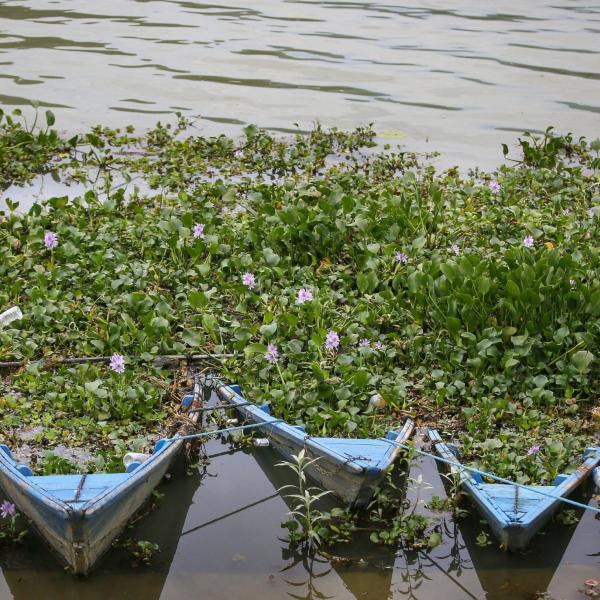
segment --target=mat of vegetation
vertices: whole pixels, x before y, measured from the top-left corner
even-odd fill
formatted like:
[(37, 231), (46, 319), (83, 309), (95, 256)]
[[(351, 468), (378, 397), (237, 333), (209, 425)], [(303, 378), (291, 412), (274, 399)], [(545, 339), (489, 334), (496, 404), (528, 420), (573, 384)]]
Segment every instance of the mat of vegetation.
[(19, 446), (24, 434), (41, 446), (95, 447), (93, 468), (107, 468), (149, 432), (156, 432), (166, 411), (164, 388), (156, 382), (168, 377), (130, 359), (164, 353), (235, 352), (238, 357), (222, 363), (223, 376), (240, 384), (249, 399), (272, 404), (274, 414), (293, 423), (304, 423), (311, 434), (377, 436), (411, 414), (421, 424), (435, 424), (463, 444), (466, 460), (522, 482), (551, 481), (555, 474), (578, 463), (583, 447), (597, 443), (600, 420), (598, 393), (600, 326), (600, 142), (547, 133), (519, 139), (519, 157), (493, 172), (437, 171), (427, 159), (399, 148), (375, 147), (375, 134), (369, 127), (350, 132), (322, 129), (282, 139), (250, 126), (242, 139), (203, 136), (182, 119), (173, 126), (160, 125), (139, 137), (133, 130), (96, 129), (67, 141), (52, 129), (54, 118), (49, 112), (45, 129), (28, 128), (20, 117), (0, 114), (0, 188), (26, 183), (38, 175), (86, 183), (87, 193), (53, 198), (22, 214), (13, 200), (0, 222), (0, 308), (18, 304), (26, 317), (0, 332), (0, 359), (123, 354), (125, 373), (92, 365), (45, 369), (33, 364), (4, 378), (0, 395), (0, 441)]

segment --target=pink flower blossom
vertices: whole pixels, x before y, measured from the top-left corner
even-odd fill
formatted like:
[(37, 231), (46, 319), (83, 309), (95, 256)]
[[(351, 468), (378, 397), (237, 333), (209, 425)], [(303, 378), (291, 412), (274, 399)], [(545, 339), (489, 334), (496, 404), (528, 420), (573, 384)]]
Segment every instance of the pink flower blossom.
[(523, 244), (523, 246), (527, 248), (530, 248), (534, 246), (534, 240), (532, 236), (530, 235), (529, 235), (524, 239)]
[(340, 339), (338, 333), (334, 331), (329, 331), (326, 337), (325, 346), (328, 349), (336, 349), (339, 347)]
[(243, 275), (242, 279), (242, 283), (248, 287), (250, 289), (254, 288), (256, 284), (256, 282), (255, 275), (249, 272), (247, 272)]
[(488, 186), (493, 193), (498, 193), (500, 190), (500, 185), (496, 179), (492, 179), (488, 184)]
[(540, 446), (538, 445), (532, 445), (528, 451), (527, 454), (528, 456), (532, 456), (536, 454), (540, 451)]
[(110, 363), (110, 368), (115, 372), (120, 374), (124, 373), (125, 369), (125, 364), (123, 355), (116, 353), (111, 356)]
[(272, 343), (269, 343), (267, 347), (267, 351), (264, 357), (269, 362), (273, 363), (277, 361), (279, 357), (279, 353), (276, 345)]
[(394, 256), (396, 261), (400, 263), (405, 264), (408, 262), (408, 257), (407, 255), (403, 253), (398, 251), (397, 253), (396, 251)]
[(305, 288), (301, 288), (298, 293), (297, 302), (297, 304), (302, 304), (313, 300), (313, 295), (311, 291), (309, 289)]
[(193, 233), (194, 238), (200, 239), (204, 238), (204, 231), (205, 225), (201, 223), (197, 223), (194, 228)]
[(14, 518), (17, 513), (15, 505), (7, 500), (5, 500), (0, 506), (0, 514), (4, 519), (9, 518)]
[(44, 244), (47, 250), (51, 250), (57, 247), (58, 243), (58, 238), (57, 234), (51, 231), (46, 231), (44, 238)]

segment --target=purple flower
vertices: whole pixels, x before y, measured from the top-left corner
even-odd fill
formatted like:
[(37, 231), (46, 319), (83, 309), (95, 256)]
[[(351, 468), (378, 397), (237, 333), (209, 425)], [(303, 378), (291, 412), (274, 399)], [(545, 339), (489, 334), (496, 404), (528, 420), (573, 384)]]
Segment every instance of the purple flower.
[(193, 232), (193, 236), (198, 239), (200, 239), (204, 238), (204, 231), (205, 225), (201, 223), (197, 223), (194, 228)]
[(488, 183), (488, 186), (493, 193), (498, 193), (500, 190), (500, 185), (497, 180), (493, 179)]
[(523, 246), (527, 248), (529, 248), (533, 247), (534, 243), (534, 240), (532, 236), (530, 235), (529, 235), (524, 239), (523, 244)]
[(528, 456), (532, 456), (536, 454), (540, 451), (540, 446), (538, 445), (532, 445), (528, 451), (527, 454)]
[(5, 519), (9, 517), (14, 518), (17, 513), (15, 505), (7, 500), (5, 500), (0, 506), (0, 515)]
[(398, 251), (397, 253), (396, 251), (394, 256), (396, 261), (405, 264), (408, 262), (408, 257), (407, 255), (403, 253)]
[(381, 350), (383, 347), (383, 345), (381, 341), (377, 341), (374, 345), (374, 348), (378, 350)]
[(591, 219), (594, 219), (596, 215), (596, 208), (594, 207), (592, 207), (588, 209), (588, 214)]
[(365, 338), (359, 341), (359, 347), (370, 347), (370, 341), (367, 339)]
[(58, 238), (57, 234), (51, 231), (46, 231), (44, 238), (44, 243), (47, 250), (51, 250), (55, 248), (58, 244)]
[(251, 289), (256, 286), (256, 280), (254, 274), (250, 273), (251, 272), (247, 272), (243, 275), (242, 280), (243, 284), (247, 286), (250, 290)]
[(267, 361), (273, 363), (277, 361), (279, 357), (279, 353), (276, 345), (272, 343), (269, 343), (267, 347), (267, 351), (264, 357)]
[(305, 288), (301, 288), (298, 293), (297, 302), (297, 304), (302, 304), (313, 300), (313, 295), (311, 291), (309, 289)]
[(451, 247), (451, 251), (456, 255), (458, 256), (460, 253), (460, 249), (458, 245), (457, 244), (453, 244)]
[(334, 331), (329, 331), (326, 337), (325, 346), (328, 349), (337, 349), (340, 343), (340, 339), (338, 333)]
[(125, 369), (125, 364), (124, 357), (117, 353), (116, 353), (111, 356), (109, 367), (115, 372), (120, 374), (124, 373)]

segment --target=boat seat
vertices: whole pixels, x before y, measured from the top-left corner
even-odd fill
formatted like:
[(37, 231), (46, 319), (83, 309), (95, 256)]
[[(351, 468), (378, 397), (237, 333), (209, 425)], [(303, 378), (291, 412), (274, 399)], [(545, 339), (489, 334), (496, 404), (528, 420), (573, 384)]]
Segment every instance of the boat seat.
[(131, 476), (126, 473), (115, 473), (109, 474), (101, 473), (99, 474), (77, 475), (65, 475), (33, 476), (29, 478), (31, 482), (35, 484), (56, 498), (71, 505), (76, 508), (78, 508), (107, 490), (121, 483)]
[(324, 438), (311, 438), (311, 441), (314, 446), (319, 446), (337, 454), (343, 459), (350, 461), (364, 468), (369, 468), (377, 464), (384, 459), (394, 451), (394, 446), (383, 440), (371, 439)]
[[(530, 490), (518, 488), (518, 495), (515, 494), (516, 487), (505, 484), (483, 484), (481, 486), (498, 507), (506, 514), (511, 517), (517, 519), (521, 518), (540, 503), (546, 501), (547, 497)], [(554, 493), (556, 489), (554, 486), (536, 486), (536, 489), (549, 493)]]

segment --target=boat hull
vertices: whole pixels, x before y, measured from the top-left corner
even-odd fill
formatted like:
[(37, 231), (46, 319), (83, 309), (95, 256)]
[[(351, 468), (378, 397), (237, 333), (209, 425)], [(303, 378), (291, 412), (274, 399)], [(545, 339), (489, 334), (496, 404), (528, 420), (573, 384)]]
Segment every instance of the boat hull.
[(4, 454), (0, 451), (0, 486), (8, 497), (30, 521), (60, 559), (73, 573), (85, 575), (108, 548), (133, 515), (144, 503), (161, 480), (181, 449), (183, 442), (175, 442), (148, 460), (130, 474), (103, 475), (107, 478), (104, 484), (108, 489), (92, 502), (84, 504), (81, 508), (57, 499), (36, 483), (37, 478), (21, 474)]
[(239, 387), (234, 385), (228, 386), (215, 379), (212, 384), (221, 399), (236, 408), (244, 419), (253, 423), (264, 423), (263, 435), (267, 436), (276, 451), (285, 459), (289, 460), (303, 450), (308, 457), (316, 460), (306, 468), (306, 473), (311, 480), (326, 490), (330, 491), (347, 504), (358, 507), (364, 507), (370, 501), (380, 480), (392, 466), (401, 451), (396, 443), (405, 443), (412, 433), (415, 424), (409, 418), (403, 428), (388, 434), (387, 440), (328, 438), (320, 438), (307, 435), (302, 427), (289, 425), (271, 417), (266, 406), (262, 407), (247, 403), (241, 395)]
[(561, 500), (569, 495), (587, 479), (600, 463), (600, 449), (594, 448), (586, 450), (583, 462), (574, 473), (567, 475), (559, 475), (551, 486), (529, 486), (525, 488), (503, 483), (486, 484), (480, 475), (462, 469), (452, 445), (443, 443), (437, 431), (429, 430), (429, 438), (435, 445), (436, 452), (444, 459), (453, 463), (450, 469), (460, 480), (460, 486), (472, 500), (484, 517), (503, 548), (514, 551), (519, 551), (525, 549), (533, 537), (549, 520), (561, 504)]
[[(6, 446), (0, 444), (0, 487), (7, 496), (30, 521), (41, 536), (70, 571), (79, 575), (87, 574), (121, 531), (135, 512), (142, 506), (170, 468), (185, 444), (184, 440), (159, 440), (155, 446), (153, 454), (143, 462), (130, 465), (127, 472), (109, 474), (34, 476), (28, 468), (17, 465)], [(194, 395), (183, 397), (183, 408), (198, 407), (201, 388), (197, 384)], [(190, 419), (195, 423), (200, 416), (197, 411)]]

